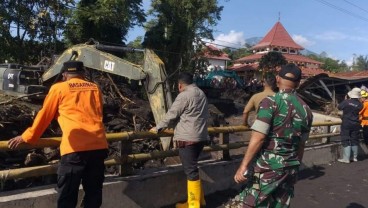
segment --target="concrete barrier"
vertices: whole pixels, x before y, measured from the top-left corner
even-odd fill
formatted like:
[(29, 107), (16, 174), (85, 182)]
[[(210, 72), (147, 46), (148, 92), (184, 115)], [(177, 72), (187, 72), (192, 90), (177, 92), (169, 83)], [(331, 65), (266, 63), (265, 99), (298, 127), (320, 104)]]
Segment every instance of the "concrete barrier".
[[(143, 172), (140, 175), (128, 177), (107, 177), (104, 184), (103, 195), (103, 208), (114, 208), (118, 207), (131, 208), (137, 208), (141, 207), (148, 208), (167, 206), (186, 199), (186, 180), (183, 172), (181, 166), (173, 166), (150, 173)], [(238, 155), (238, 158), (228, 161), (205, 161), (200, 163), (200, 173), (206, 195), (214, 192), (233, 188), (237, 188), (233, 180), (233, 176), (241, 161), (242, 157)], [(0, 193), (0, 207), (23, 208), (49, 208), (56, 207), (56, 191), (53, 185)], [(337, 160), (341, 154), (341, 145), (337, 143), (316, 147), (308, 147), (305, 151), (302, 168), (307, 168), (317, 165), (328, 164)], [(367, 154), (368, 151), (365, 145), (361, 145), (360, 154)], [(83, 195), (82, 189), (79, 194), (79, 200)]]

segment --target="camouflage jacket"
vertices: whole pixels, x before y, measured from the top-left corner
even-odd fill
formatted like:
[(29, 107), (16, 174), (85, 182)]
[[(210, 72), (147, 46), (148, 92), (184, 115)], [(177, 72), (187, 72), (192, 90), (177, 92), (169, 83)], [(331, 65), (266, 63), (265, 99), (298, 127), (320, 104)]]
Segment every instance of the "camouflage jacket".
[(300, 163), (298, 159), (298, 153), (299, 143), (307, 140), (311, 127), (313, 116), (309, 107), (297, 95), (295, 90), (288, 89), (286, 90), (281, 90), (273, 96), (269, 96), (261, 101), (257, 117), (252, 127), (253, 130), (260, 132), (266, 135), (264, 143), (261, 149), (254, 160), (254, 172), (264, 172), (270, 170), (274, 170), (291, 167), (299, 167)]

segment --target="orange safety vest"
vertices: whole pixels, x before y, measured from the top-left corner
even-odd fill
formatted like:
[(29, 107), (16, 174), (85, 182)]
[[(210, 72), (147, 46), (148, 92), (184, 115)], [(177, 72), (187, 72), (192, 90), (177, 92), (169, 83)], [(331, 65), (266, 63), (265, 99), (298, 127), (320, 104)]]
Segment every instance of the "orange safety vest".
[(42, 108), (37, 115), (32, 126), (25, 131), (22, 135), (24, 141), (28, 143), (36, 143), (50, 123), (53, 119), (57, 119), (63, 133), (60, 148), (61, 155), (76, 152), (92, 150), (105, 149), (108, 147), (105, 131), (102, 120), (103, 119), (102, 106), (102, 96), (100, 91), (96, 84), (84, 80), (79, 78), (73, 78), (67, 81), (54, 84), (50, 89), (48, 94), (45, 99)]
[(363, 126), (368, 126), (368, 101), (364, 101), (363, 103), (363, 107), (361, 111), (359, 112), (361, 124)]

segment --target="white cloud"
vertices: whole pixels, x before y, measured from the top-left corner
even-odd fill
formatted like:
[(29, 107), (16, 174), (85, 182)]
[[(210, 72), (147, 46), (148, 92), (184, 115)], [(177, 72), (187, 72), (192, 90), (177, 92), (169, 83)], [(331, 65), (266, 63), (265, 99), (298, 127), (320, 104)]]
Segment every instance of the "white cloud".
[(295, 42), (304, 47), (309, 47), (315, 44), (315, 42), (313, 41), (308, 40), (307, 38), (302, 36), (303, 35), (293, 35), (292, 37)]
[(344, 40), (348, 40), (362, 42), (368, 42), (368, 38), (365, 36), (361, 36), (353, 35), (349, 34), (349, 35), (339, 32), (335, 31), (329, 31), (316, 35), (315, 38), (318, 39), (323, 40), (334, 41), (339, 40), (337, 41)]
[(348, 36), (340, 32), (332, 31), (327, 31), (329, 32), (325, 32), (317, 35), (316, 36), (317, 39), (326, 40), (330, 40), (334, 41), (335, 40), (343, 40), (348, 38)]
[(225, 47), (239, 48), (244, 46), (245, 42), (245, 40), (243, 32), (237, 32), (233, 30), (232, 30), (227, 34), (219, 34), (212, 43), (216, 44), (216, 47), (221, 49)]
[(368, 42), (368, 38), (365, 36), (361, 37), (357, 36), (350, 36), (349, 39), (355, 41), (357, 41)]

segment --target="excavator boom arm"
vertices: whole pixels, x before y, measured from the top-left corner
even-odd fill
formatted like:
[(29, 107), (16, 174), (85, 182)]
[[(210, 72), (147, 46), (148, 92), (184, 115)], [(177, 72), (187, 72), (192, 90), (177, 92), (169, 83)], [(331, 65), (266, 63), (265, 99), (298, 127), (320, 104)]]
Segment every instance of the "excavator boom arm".
[[(48, 71), (43, 74), (42, 78), (44, 83), (46, 82), (50, 83), (53, 77), (55, 77), (62, 72), (63, 64), (65, 61), (72, 60), (76, 60), (83, 61), (85, 67), (113, 74), (134, 80), (142, 80), (143, 82), (155, 121), (157, 123), (163, 118), (172, 103), (171, 93), (168, 87), (168, 83), (167, 76), (163, 62), (152, 50), (147, 49), (138, 51), (144, 52), (144, 63), (143, 67), (129, 62), (104, 51), (127, 51), (134, 52), (138, 50), (129, 48), (117, 46), (91, 45), (81, 44), (67, 49), (56, 61), (54, 65), (50, 67)], [(164, 150), (168, 150), (170, 147), (171, 137), (161, 138), (161, 143)]]
[(136, 80), (142, 80), (146, 78), (146, 74), (141, 66), (136, 65), (118, 57), (106, 52), (97, 49), (95, 45), (91, 45), (81, 44), (72, 47), (66, 50), (56, 61), (49, 69), (48, 71), (43, 74), (42, 78), (43, 82), (47, 82), (56, 76), (62, 71), (63, 63), (69, 60), (76, 60), (83, 61), (85, 67), (125, 77), (129, 79)]

